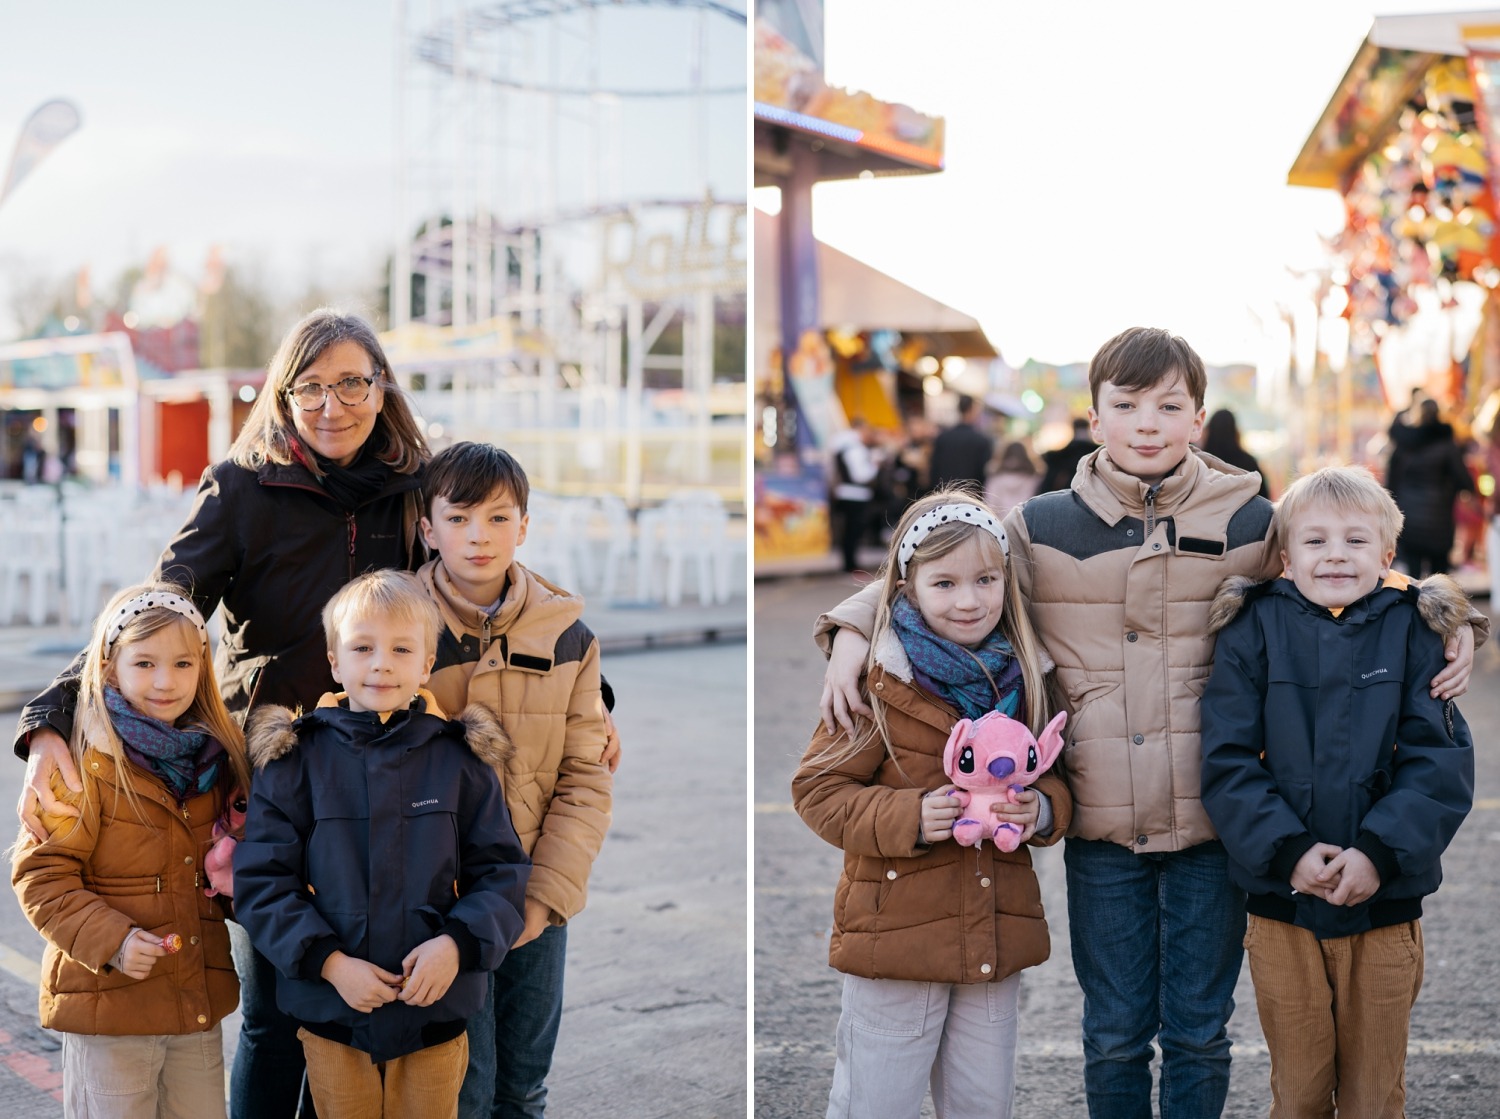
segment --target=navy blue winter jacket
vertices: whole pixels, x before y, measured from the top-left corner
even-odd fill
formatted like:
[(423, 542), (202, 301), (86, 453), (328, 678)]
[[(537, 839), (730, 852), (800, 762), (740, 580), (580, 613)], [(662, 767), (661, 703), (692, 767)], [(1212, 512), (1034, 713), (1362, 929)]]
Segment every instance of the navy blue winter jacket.
[[(1213, 618), (1234, 617), (1218, 634), (1212, 673), (1202, 698), (1203, 802), (1229, 854), (1232, 880), (1249, 892), (1249, 911), (1310, 929), (1320, 939), (1350, 935), (1420, 917), (1422, 897), (1436, 890), (1441, 880), (1439, 857), (1470, 809), (1475, 774), (1470, 730), (1453, 702), (1429, 697), (1430, 680), (1445, 665), (1441, 631), (1461, 623), (1468, 608), (1463, 592), (1446, 577), (1432, 577), (1420, 588), (1385, 585), (1335, 615), (1305, 598), (1287, 578), (1252, 587), (1246, 580), (1228, 582), (1214, 605)], [(1357, 848), (1372, 859), (1382, 885), (1371, 900), (1343, 908), (1292, 890), (1289, 878), (1298, 860), (1317, 842)]]
[[(234, 855), (235, 914), (256, 948), (276, 966), (278, 1007), (316, 1032), (386, 1060), (456, 1037), (484, 1002), (487, 972), (497, 967), (523, 928), (524, 896), (531, 865), (514, 832), (497, 776), (510, 744), (495, 717), (477, 705), (452, 721), (427, 713), (420, 697), (410, 710), (395, 713), (382, 725), (376, 715), (325, 705), (299, 718), (281, 706), (255, 709), (246, 735), (254, 771), (245, 835)], [(460, 947), (460, 971), (443, 998), (426, 1008), (393, 1001), (366, 1015), (349, 1007), (320, 971), (335, 949), (400, 975), (407, 953), (442, 932)]]

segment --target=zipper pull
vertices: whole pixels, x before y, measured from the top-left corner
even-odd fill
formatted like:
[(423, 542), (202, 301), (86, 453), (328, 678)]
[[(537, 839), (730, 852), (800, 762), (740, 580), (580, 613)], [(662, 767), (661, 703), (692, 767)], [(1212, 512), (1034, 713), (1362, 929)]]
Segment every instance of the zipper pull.
[(155, 877), (156, 889), (156, 893), (160, 893), (162, 889), (161, 877), (159, 875)]

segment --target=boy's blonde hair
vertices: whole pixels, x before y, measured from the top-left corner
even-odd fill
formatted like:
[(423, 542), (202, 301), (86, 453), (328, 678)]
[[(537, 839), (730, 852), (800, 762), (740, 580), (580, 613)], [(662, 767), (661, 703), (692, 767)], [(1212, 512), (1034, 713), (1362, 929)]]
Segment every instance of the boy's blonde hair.
[(1132, 327), (1106, 341), (1095, 353), (1089, 364), (1089, 379), (1093, 406), (1098, 409), (1100, 388), (1107, 383), (1129, 390), (1149, 389), (1175, 374), (1180, 374), (1196, 408), (1203, 408), (1206, 392), (1206, 371), (1201, 358), (1184, 339), (1160, 328)]
[(348, 621), (373, 615), (393, 617), (418, 624), (422, 630), (425, 642), (424, 654), (435, 654), (441, 620), (438, 610), (418, 578), (413, 573), (392, 569), (381, 569), (356, 577), (333, 595), (322, 610), (322, 619), (328, 651), (335, 653), (339, 630)]
[[(882, 588), (871, 635), (867, 670), (874, 667), (881, 638), (891, 629), (893, 604), (904, 591), (901, 583), (912, 580), (921, 565), (946, 555), (973, 540), (1006, 575), (1005, 599), (997, 629), (1009, 642), (1020, 665), (1024, 687), (1024, 702), (1016, 717), (1037, 734), (1041, 734), (1052, 714), (1045, 676), (1041, 668), (1041, 649), (1014, 574), (1011, 560), (994, 535), (981, 525), (955, 519), (930, 530), (919, 542), (908, 559), (904, 577), (899, 568), (897, 553), (908, 529), (926, 512), (945, 504), (973, 505), (988, 511), (988, 507), (961, 484), (950, 484), (921, 497), (909, 505), (893, 532), (889, 552), (877, 576)], [(848, 744), (833, 743), (814, 760), (824, 762), (831, 768), (865, 747), (878, 734), (889, 756), (893, 756), (884, 705), (876, 695), (866, 695), (874, 717), (872, 724), (859, 729)]]
[(1283, 548), (1289, 539), (1293, 523), (1315, 505), (1327, 505), (1342, 511), (1355, 511), (1376, 517), (1383, 552), (1393, 550), (1404, 522), (1404, 516), (1391, 495), (1366, 467), (1336, 465), (1324, 467), (1293, 482), (1276, 504), (1273, 520), (1276, 537)]
[[(123, 588), (111, 599), (95, 621), (80, 676), (79, 693), (70, 750), (79, 767), (85, 750), (91, 747), (111, 757), (123, 772), (128, 761), (105, 704), (105, 686), (115, 686), (113, 660), (127, 647), (175, 625), (181, 627), (191, 646), (199, 649), (200, 667), (193, 701), (178, 723), (199, 728), (220, 742), (229, 761), (228, 772), (220, 771), (221, 783), (231, 777), (247, 793), (251, 784), (242, 730), (229, 713), (220, 695), (206, 638), (202, 636), (193, 621), (165, 606), (143, 609), (122, 626), (110, 642), (111, 621), (132, 598), (153, 594), (166, 594), (190, 597), (186, 588), (165, 580)], [(139, 818), (142, 814), (132, 783), (123, 781), (126, 797)]]

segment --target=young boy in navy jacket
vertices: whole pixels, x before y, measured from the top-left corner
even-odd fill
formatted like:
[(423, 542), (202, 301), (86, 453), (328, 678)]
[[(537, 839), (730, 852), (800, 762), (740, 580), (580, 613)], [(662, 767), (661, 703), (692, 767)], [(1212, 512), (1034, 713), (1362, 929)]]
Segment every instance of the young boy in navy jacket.
[(1363, 467), (1327, 467), (1292, 484), (1275, 513), (1285, 576), (1264, 584), (1229, 579), (1215, 601), (1211, 623), (1219, 631), (1214, 667), (1202, 700), (1202, 800), (1230, 856), (1231, 878), (1248, 893), (1247, 949), (1260, 1018), (1271, 1058), (1273, 1113), (1380, 1118), (1404, 1116), (1404, 1065), (1410, 1016), (1422, 979), (1421, 900), (1441, 882), (1439, 858), (1471, 807), (1475, 764), (1469, 729), (1452, 701), (1432, 697), (1428, 683), (1445, 662), (1442, 636), (1462, 624), (1469, 608), (1463, 592), (1444, 575), (1432, 576), (1419, 587), (1388, 571), (1403, 517), (1391, 497)]
[(255, 769), (245, 835), (234, 854), (236, 916), (257, 948), (277, 967), (277, 1006), (300, 1023), (310, 1085), (319, 1116), (454, 1116), (468, 1058), (466, 1022), (485, 1002), (489, 976), (521, 932), (529, 862), (512, 825), (497, 776), (511, 747), (495, 716), (478, 705), (449, 721), (424, 689), (434, 661), (440, 616), (420, 582), (410, 573), (382, 569), (354, 579), (331, 598), (322, 616), (334, 678), (346, 688), (303, 716), (275, 706), (253, 712), (247, 736)]

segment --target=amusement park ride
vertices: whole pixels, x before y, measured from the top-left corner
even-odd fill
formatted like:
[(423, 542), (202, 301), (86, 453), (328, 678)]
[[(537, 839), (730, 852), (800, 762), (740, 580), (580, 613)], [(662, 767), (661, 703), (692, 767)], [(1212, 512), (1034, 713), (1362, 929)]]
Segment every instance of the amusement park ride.
[[(743, 343), (745, 325), (747, 214), (744, 198), (715, 199), (709, 190), (714, 111), (743, 103), (744, 7), (700, 0), (503, 0), (487, 3), (441, 0), (397, 5), (397, 221), (387, 349), (396, 373), (434, 430), (434, 439), (504, 439), (549, 491), (611, 491), (638, 507), (685, 486), (708, 487), (742, 509), (746, 468), (746, 353)], [(670, 131), (687, 188), (679, 195), (633, 194), (626, 183), (633, 162), (652, 155), (631, 148), (653, 129)], [(680, 41), (684, 50), (652, 53), (656, 62), (632, 76), (628, 57), (638, 43)], [(738, 135), (730, 140), (743, 153), (743, 123)]]

